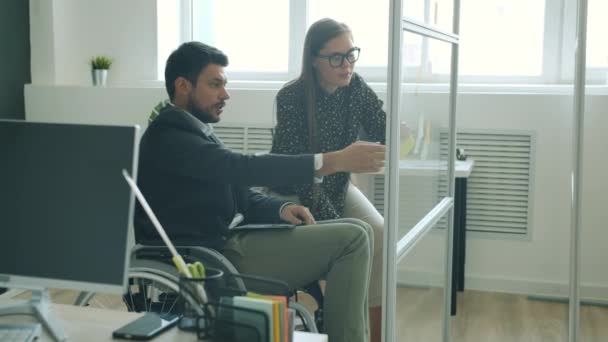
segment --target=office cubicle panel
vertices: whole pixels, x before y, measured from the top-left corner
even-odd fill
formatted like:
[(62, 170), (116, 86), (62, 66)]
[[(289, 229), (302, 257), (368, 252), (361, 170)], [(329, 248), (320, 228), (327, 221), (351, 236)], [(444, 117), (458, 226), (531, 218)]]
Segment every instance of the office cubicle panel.
[[(586, 75), (594, 66), (594, 62), (586, 55), (586, 51), (599, 51), (598, 42), (592, 33), (600, 31), (598, 21), (604, 1), (598, 0), (578, 0), (577, 45), (575, 75), (575, 102), (573, 114), (573, 148), (575, 152), (572, 170), (574, 180), (573, 213), (574, 217), (572, 229), (572, 247), (575, 252), (572, 256), (571, 280), (574, 281), (571, 302), (576, 307), (571, 309), (571, 327), (577, 330), (570, 333), (571, 338), (583, 342), (604, 341), (608, 339), (608, 273), (606, 265), (608, 258), (608, 232), (606, 228), (608, 220), (604, 198), (608, 187), (606, 176), (608, 169), (608, 162), (603, 157), (608, 146), (605, 135), (605, 131), (608, 124), (604, 97), (585, 95), (589, 79)], [(604, 33), (607, 26), (603, 20)], [(587, 37), (585, 29), (591, 34)]]
[(453, 22), (454, 0), (408, 0), (403, 2), (402, 12), (404, 17), (436, 28), (443, 31), (451, 32), (453, 27)]
[[(596, 342), (608, 340), (608, 270), (606, 263), (608, 256), (608, 215), (605, 201), (601, 200), (608, 191), (608, 183), (605, 178), (608, 173), (608, 161), (604, 158), (596, 158), (600, 156), (604, 156), (608, 146), (605, 133), (608, 122), (607, 97), (585, 95), (584, 123), (581, 128), (582, 142), (582, 171), (581, 198), (582, 206), (580, 232), (580, 311), (579, 342)], [(588, 29), (592, 29), (591, 19), (600, 8), (600, 1), (589, 0), (589, 9), (590, 24)], [(589, 39), (587, 46), (589, 50), (597, 49), (595, 40)]]
[[(387, 229), (385, 233), (385, 266), (386, 271), (383, 333), (384, 341), (409, 340), (431, 340), (423, 335), (398, 337), (397, 327), (401, 324), (403, 313), (396, 312), (400, 274), (420, 272), (421, 278), (417, 280), (429, 283), (428, 275), (436, 273), (444, 289), (451, 288), (452, 243), (453, 237), (452, 223), (454, 200), (454, 150), (458, 50), (459, 38), (457, 34), (459, 1), (438, 1), (432, 0), (404, 2), (397, 0), (390, 3), (391, 22), (389, 36), (388, 86), (387, 92), (389, 160), (387, 178), (385, 182), (384, 210)], [(443, 341), (449, 341), (450, 322), (449, 311), (452, 291), (439, 291), (443, 294), (437, 298), (443, 309), (438, 314), (437, 325), (426, 327), (439, 332), (437, 337)], [(434, 52), (433, 58), (445, 61), (450, 67), (445, 75), (437, 78), (432, 67), (429, 45), (431, 38), (441, 41), (448, 46), (448, 53), (442, 56), (442, 51)], [(439, 27), (439, 4), (448, 5), (452, 10), (452, 18), (446, 22), (448, 27)], [(443, 79), (443, 91), (437, 98), (429, 90), (429, 84)], [(416, 249), (424, 256), (400, 263)], [(447, 144), (443, 151), (440, 143), (442, 135), (447, 137)], [(444, 264), (444, 269), (433, 272), (437, 264)], [(405, 306), (414, 299), (405, 297)], [(435, 10), (431, 16), (431, 7)]]
[[(603, 203), (596, 203), (584, 200), (585, 207), (581, 229), (580, 298), (580, 311), (579, 342), (596, 342), (608, 340), (608, 273), (606, 265), (608, 258), (606, 223), (607, 217)], [(584, 185), (583, 199), (589, 198), (593, 193), (593, 188), (601, 188), (605, 191), (607, 187), (604, 178), (607, 171), (605, 165), (596, 170), (590, 169), (584, 170), (585, 179), (593, 184)], [(584, 131), (587, 136), (595, 131), (595, 138), (599, 138), (599, 128), (591, 127), (587, 125), (588, 129)], [(586, 144), (592, 150), (603, 145), (599, 144)], [(600, 176), (597, 172), (603, 169), (604, 174)], [(607, 120), (595, 117), (599, 120)], [(606, 148), (605, 142), (602, 147)]]
[[(402, 64), (404, 85), (401, 90), (399, 144), (399, 179), (397, 245), (397, 287), (396, 291), (397, 305), (395, 324), (396, 341), (443, 341), (446, 286), (446, 265), (448, 230), (448, 218), (453, 201), (448, 192), (448, 149), (441, 144), (441, 136), (449, 133), (450, 101), (449, 90), (445, 87), (438, 93), (430, 93), (429, 89), (440, 81), (427, 77), (433, 66), (429, 62), (432, 39), (406, 32), (403, 36)], [(451, 56), (450, 43), (444, 43), (448, 50), (433, 51), (433, 59), (448, 64), (448, 75)]]
[(444, 319), (444, 301), (447, 294), (445, 281), (447, 244), (448, 233), (447, 229), (433, 229), (430, 233), (420, 239), (417, 244), (398, 260), (397, 267), (396, 312), (396, 342), (422, 341), (429, 342), (436, 342), (443, 341)]
[[(404, 47), (404, 57), (403, 61), (405, 68), (403, 79), (405, 85), (402, 90), (401, 99), (399, 141), (399, 170), (400, 174), (399, 183), (399, 231), (398, 238), (402, 237), (444, 198), (448, 196), (448, 178), (447, 147), (442, 145), (440, 137), (448, 133), (449, 107), (449, 93), (444, 90), (441, 94), (430, 95), (427, 90), (430, 80), (423, 75), (429, 65), (423, 61), (423, 56), (428, 57), (432, 56), (429, 43), (434, 40), (409, 33), (404, 33), (403, 43)], [(421, 50), (416, 53), (412, 51), (414, 46), (425, 46), (425, 53)], [(450, 54), (449, 50), (445, 56), (449, 65)], [(450, 44), (444, 43), (449, 48)], [(445, 228), (445, 220), (442, 227)]]
[[(399, 206), (399, 219), (398, 240), (401, 238), (448, 195), (448, 151), (441, 137), (448, 133), (449, 115), (449, 90), (444, 89), (439, 93), (429, 93), (429, 87), (432, 87), (434, 82), (421, 76), (425, 69), (429, 68), (428, 64), (422, 62), (422, 55), (428, 55), (422, 51), (415, 53), (412, 47), (421, 45), (428, 46), (432, 40), (421, 36), (405, 32), (403, 39), (404, 44), (403, 59), (404, 71), (403, 78), (406, 85), (402, 88), (400, 112), (399, 116), (401, 125), (399, 131), (400, 151)], [(435, 54), (435, 58), (442, 61), (446, 58), (449, 65), (450, 55), (449, 44), (444, 43), (448, 48), (447, 53), (441, 51)], [(443, 229), (447, 228), (446, 221), (442, 220), (439, 226)]]

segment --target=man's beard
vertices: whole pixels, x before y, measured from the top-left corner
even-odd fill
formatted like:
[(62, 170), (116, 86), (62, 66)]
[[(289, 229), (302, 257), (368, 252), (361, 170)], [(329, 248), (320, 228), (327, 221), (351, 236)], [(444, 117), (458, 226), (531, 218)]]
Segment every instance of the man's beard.
[(217, 117), (212, 114), (208, 111), (205, 110), (197, 106), (193, 96), (192, 93), (189, 97), (188, 102), (188, 108), (187, 108), (189, 112), (201, 121), (205, 123), (215, 123), (219, 121), (219, 117)]

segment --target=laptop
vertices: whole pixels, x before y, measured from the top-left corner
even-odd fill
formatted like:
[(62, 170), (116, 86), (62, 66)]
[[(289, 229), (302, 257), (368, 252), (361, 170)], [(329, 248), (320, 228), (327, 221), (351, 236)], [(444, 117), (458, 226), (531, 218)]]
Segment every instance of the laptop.
[[(237, 213), (228, 227), (230, 231), (244, 231), (266, 229), (292, 229), (296, 227), (296, 224), (286, 223), (274, 223), (252, 224), (239, 225), (245, 219), (241, 213)], [(147, 215), (155, 227), (159, 230), (159, 235), (161, 230), (165, 232), (160, 223), (152, 211), (143, 195), (136, 184), (130, 176), (124, 170), (123, 174), (129, 185), (142, 205)]]

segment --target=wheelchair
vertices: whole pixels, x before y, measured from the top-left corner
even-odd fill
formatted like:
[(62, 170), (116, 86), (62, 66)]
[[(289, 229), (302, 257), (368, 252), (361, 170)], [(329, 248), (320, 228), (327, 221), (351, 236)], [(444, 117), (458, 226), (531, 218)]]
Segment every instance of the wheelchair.
[[(180, 296), (180, 277), (176, 268), (171, 261), (172, 256), (166, 247), (136, 245), (131, 252), (130, 267), (128, 271), (128, 284), (123, 295), (122, 300), (128, 311), (141, 312), (155, 312), (161, 314), (168, 313), (179, 314), (183, 308), (183, 301), (187, 301), (193, 306), (197, 306), (197, 300), (189, 296)], [(188, 264), (201, 260), (206, 269), (216, 269), (229, 276), (222, 277), (222, 287), (231, 291), (233, 295), (246, 294), (247, 290), (264, 294), (275, 294), (284, 295), (284, 290), (279, 293), (273, 293), (271, 289), (264, 287), (260, 277), (243, 275), (220, 253), (212, 249), (196, 246), (176, 246), (178, 252)], [(296, 301), (290, 300), (288, 306), (294, 310), (300, 322), (300, 326), (303, 330), (316, 333), (322, 328), (322, 322), (323, 294), (317, 281), (301, 290), (310, 295), (315, 301), (318, 307), (313, 316), (307, 308), (298, 302), (298, 291), (289, 292), (288, 297), (294, 297)], [(81, 292), (74, 304), (78, 306), (85, 306), (94, 301), (99, 301), (98, 297), (103, 295), (90, 292)], [(217, 294), (207, 290), (210, 299), (217, 300)]]

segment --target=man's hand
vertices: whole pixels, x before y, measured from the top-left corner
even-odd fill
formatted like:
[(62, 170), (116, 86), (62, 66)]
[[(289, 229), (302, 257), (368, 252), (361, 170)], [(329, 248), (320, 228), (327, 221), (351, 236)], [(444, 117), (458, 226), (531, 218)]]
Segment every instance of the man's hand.
[(284, 207), (280, 214), (281, 219), (290, 223), (298, 225), (303, 223), (307, 224), (315, 224), (316, 222), (313, 216), (310, 212), (308, 208), (300, 205), (293, 204), (289, 204)]
[(318, 172), (319, 175), (323, 176), (339, 172), (366, 173), (378, 172), (384, 167), (385, 151), (385, 146), (377, 143), (358, 141), (339, 151), (326, 153), (323, 154), (323, 166)]

